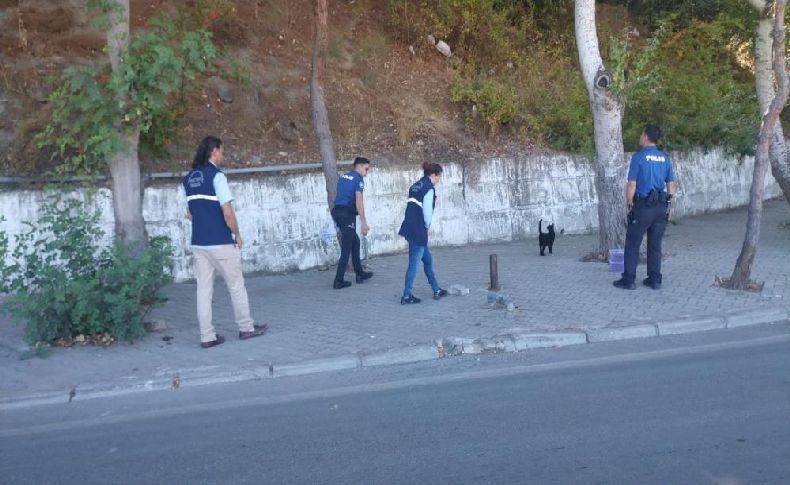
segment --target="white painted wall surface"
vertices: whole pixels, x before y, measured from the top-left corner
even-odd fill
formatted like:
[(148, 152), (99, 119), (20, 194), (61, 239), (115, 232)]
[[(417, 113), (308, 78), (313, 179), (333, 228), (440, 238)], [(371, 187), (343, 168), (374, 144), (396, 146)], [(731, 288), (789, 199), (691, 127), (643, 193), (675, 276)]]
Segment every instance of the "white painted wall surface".
[[(548, 154), (469, 163), (465, 168), (460, 164), (447, 163), (438, 195), (431, 245), (438, 246), (517, 240), (536, 236), (539, 219), (556, 222), (556, 228), (570, 234), (590, 232), (597, 228), (597, 213), (592, 166), (583, 156)], [(245, 271), (283, 272), (334, 263), (339, 253), (338, 243), (321, 241), (320, 232), (329, 219), (322, 173), (297, 173), (288, 175), (245, 177), (229, 175), (245, 247), (242, 253)], [(672, 154), (679, 191), (675, 214), (679, 217), (747, 205), (754, 157), (732, 158), (715, 149), (707, 153)], [(405, 241), (397, 235), (405, 207), (408, 187), (422, 175), (419, 167), (402, 166), (382, 168), (375, 166), (366, 181), (366, 208), (371, 232), (363, 244), (363, 257), (405, 250)], [(191, 224), (185, 217), (185, 203), (179, 193), (177, 180), (170, 183), (160, 183), (145, 190), (144, 215), (150, 236), (167, 236), (175, 243), (175, 279), (184, 280), (192, 277), (191, 258), (188, 248)], [(7, 219), (0, 226), (11, 238), (22, 230), (24, 221), (35, 221), (38, 209), (46, 200), (42, 192), (25, 190), (5, 190), (0, 193), (0, 213)], [(113, 232), (113, 217), (109, 191), (104, 189), (95, 200), (102, 212), (102, 227), (109, 236)], [(769, 175), (766, 187), (766, 198), (780, 196), (779, 187)]]

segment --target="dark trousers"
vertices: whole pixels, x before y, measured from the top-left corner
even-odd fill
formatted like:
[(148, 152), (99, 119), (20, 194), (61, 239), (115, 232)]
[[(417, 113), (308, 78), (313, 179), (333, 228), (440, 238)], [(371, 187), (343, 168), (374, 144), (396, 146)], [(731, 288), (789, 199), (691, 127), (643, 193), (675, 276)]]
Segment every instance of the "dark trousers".
[(349, 206), (336, 206), (332, 211), (331, 215), (341, 232), (341, 252), (336, 274), (335, 281), (343, 281), (349, 258), (351, 257), (354, 270), (358, 275), (363, 272), (360, 256), (360, 240), (356, 231), (356, 212), (354, 208)]
[(647, 234), (647, 275), (654, 282), (660, 283), (662, 279), (661, 270), (662, 240), (667, 224), (666, 218), (667, 206), (666, 202), (660, 202), (650, 205), (643, 199), (635, 199), (633, 210), (628, 219), (624, 257), (624, 271), (621, 277), (628, 282), (634, 282), (638, 263), (640, 247), (644, 236)]

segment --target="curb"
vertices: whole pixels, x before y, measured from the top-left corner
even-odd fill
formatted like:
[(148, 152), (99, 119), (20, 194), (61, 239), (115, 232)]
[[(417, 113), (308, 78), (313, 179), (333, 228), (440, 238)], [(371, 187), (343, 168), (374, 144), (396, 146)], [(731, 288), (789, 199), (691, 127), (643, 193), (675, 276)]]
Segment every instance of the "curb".
[(587, 336), (585, 332), (564, 332), (560, 333), (536, 333), (520, 334), (516, 336), (515, 341), (517, 351), (543, 348), (560, 347), (583, 344), (587, 344)]
[[(467, 354), (514, 352), (545, 348), (554, 348), (593, 343), (683, 334), (718, 329), (736, 328), (767, 324), (790, 324), (790, 310), (773, 307), (753, 310), (732, 312), (719, 317), (688, 317), (630, 326), (610, 327), (571, 332), (518, 333), (476, 338), (450, 337), (438, 340), (432, 344), (422, 344), (370, 353), (357, 353), (285, 364), (271, 364), (267, 366), (210, 372), (205, 369), (186, 369), (166, 378), (159, 377), (130, 383), (81, 386), (76, 387), (75, 400), (82, 400), (118, 396), (135, 393), (228, 383), (313, 374), (324, 372), (420, 362)], [(0, 411), (19, 409), (36, 406), (71, 402), (70, 390), (41, 393), (0, 400)]]
[(700, 318), (684, 318), (676, 320), (664, 321), (660, 321), (656, 323), (658, 332), (658, 336), (682, 334), (709, 330), (722, 329), (726, 328), (726, 323), (724, 317), (704, 317)]
[[(257, 380), (269, 376), (269, 368), (263, 369), (242, 369), (209, 373), (204, 370), (185, 370), (174, 373), (171, 377), (163, 378), (159, 377), (151, 379), (134, 381), (123, 385), (117, 384), (79, 385), (74, 387), (74, 400), (83, 400), (107, 397), (114, 397), (143, 392), (173, 390), (180, 387), (194, 387), (220, 383), (227, 383)], [(66, 389), (62, 391), (39, 393), (0, 401), (0, 411), (19, 409), (35, 406), (52, 404), (67, 403), (71, 401), (70, 395), (71, 389)], [(266, 375), (261, 375), (264, 370)]]
[(407, 363), (411, 363), (436, 359), (441, 357), (440, 352), (437, 346), (426, 344), (374, 353), (360, 355), (360, 367), (367, 367), (385, 365), (394, 365)]
[(320, 359), (310, 360), (298, 363), (279, 365), (272, 365), (270, 375), (273, 377), (296, 376), (323, 372), (353, 369), (360, 367), (361, 365), (359, 358), (356, 354)]
[(773, 307), (775, 308), (768, 308), (748, 311), (732, 312), (725, 315), (726, 328), (735, 328), (766, 323), (775, 323), (790, 320), (790, 311), (786, 311), (781, 308)]
[(653, 324), (641, 324), (639, 325), (620, 327), (612, 327), (588, 330), (587, 335), (587, 340), (589, 343), (604, 342), (637, 338), (658, 337), (658, 327)]

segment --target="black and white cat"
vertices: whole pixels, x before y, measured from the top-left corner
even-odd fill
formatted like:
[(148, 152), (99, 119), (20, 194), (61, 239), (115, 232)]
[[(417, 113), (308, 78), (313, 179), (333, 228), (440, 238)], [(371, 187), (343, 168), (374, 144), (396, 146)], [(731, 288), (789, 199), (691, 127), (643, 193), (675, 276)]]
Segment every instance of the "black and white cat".
[(553, 254), (553, 245), (555, 238), (554, 223), (547, 225), (547, 233), (542, 233), (542, 218), (539, 222), (539, 237), (540, 255), (545, 257), (545, 249), (548, 247), (550, 254)]

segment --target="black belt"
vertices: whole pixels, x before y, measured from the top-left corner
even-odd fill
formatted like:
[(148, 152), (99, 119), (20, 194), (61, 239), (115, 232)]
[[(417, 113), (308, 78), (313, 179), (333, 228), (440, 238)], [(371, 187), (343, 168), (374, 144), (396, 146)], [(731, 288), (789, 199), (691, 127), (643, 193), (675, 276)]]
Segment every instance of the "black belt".
[(353, 205), (335, 205), (333, 209), (333, 211), (344, 212), (348, 213), (350, 215), (356, 215), (356, 207)]
[(666, 191), (653, 189), (644, 197), (637, 196), (637, 200), (644, 202), (648, 206), (655, 205), (661, 203), (666, 203), (668, 200), (668, 195)]

